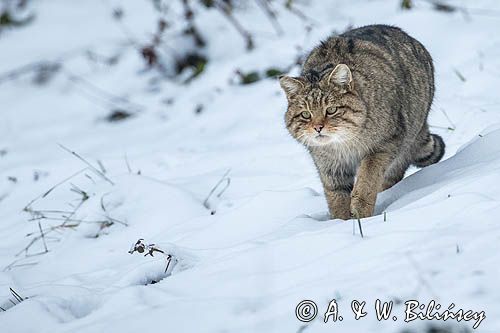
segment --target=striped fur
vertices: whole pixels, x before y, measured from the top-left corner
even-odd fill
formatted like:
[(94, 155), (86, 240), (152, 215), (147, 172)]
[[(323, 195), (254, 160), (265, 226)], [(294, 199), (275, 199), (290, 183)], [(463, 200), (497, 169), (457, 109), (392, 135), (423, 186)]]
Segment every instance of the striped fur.
[(440, 136), (432, 133), (429, 137), (428, 143), (419, 149), (417, 153), (416, 157), (413, 162), (414, 165), (418, 167), (425, 167), (431, 165), (440, 161), (445, 153), (445, 145), (443, 140)]
[(441, 137), (429, 133), (427, 118), (434, 95), (434, 69), (431, 57), (423, 45), (398, 28), (384, 25), (374, 25), (351, 30), (338, 36), (332, 36), (313, 49), (305, 61), (301, 75), (297, 77), (280, 77), (280, 83), (287, 96), (288, 108), (285, 117), (285, 123), (291, 135), (308, 149), (318, 170), (332, 217), (347, 219), (353, 217), (364, 217), (372, 215), (377, 193), (394, 185), (403, 178), (406, 170), (411, 164), (422, 167), (438, 162), (444, 154), (445, 146)]

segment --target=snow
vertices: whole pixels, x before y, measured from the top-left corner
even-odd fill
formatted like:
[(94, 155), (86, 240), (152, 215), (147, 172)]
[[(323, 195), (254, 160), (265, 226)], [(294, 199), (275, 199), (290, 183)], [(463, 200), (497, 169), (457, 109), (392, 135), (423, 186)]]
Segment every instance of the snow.
[[(315, 21), (309, 33), (301, 19), (281, 9), (278, 20), (287, 33), (278, 37), (264, 14), (251, 1), (237, 11), (238, 18), (255, 34), (256, 50), (245, 52), (243, 39), (216, 11), (198, 12), (197, 20), (209, 42), (206, 52), (210, 60), (204, 73), (186, 86), (177, 81), (159, 80), (154, 71), (146, 71), (143, 60), (111, 17), (111, 9), (120, 2), (91, 0), (78, 3), (57, 0), (32, 2), (37, 19), (27, 27), (0, 32), (0, 74), (35, 61), (67, 57), (62, 69), (45, 85), (34, 85), (31, 73), (0, 84), (0, 150), (6, 150), (0, 157), (0, 306), (8, 310), (0, 313), (1, 332), (123, 332), (146, 331), (201, 332), (399, 332), (414, 327), (421, 330), (427, 322), (404, 323), (404, 301), (414, 299), (427, 304), (432, 298), (447, 308), (453, 302), (457, 308), (485, 311), (486, 317), (476, 332), (497, 332), (500, 325), (499, 265), (500, 165), (500, 40), (498, 34), (500, 4), (496, 1), (475, 1), (474, 8), (488, 8), (488, 13), (471, 9), (469, 14), (437, 12), (422, 0), (410, 11), (400, 11), (398, 1), (304, 1), (296, 5)], [(287, 134), (282, 120), (286, 102), (275, 79), (265, 79), (247, 86), (233, 84), (235, 69), (264, 71), (270, 67), (284, 68), (296, 61), (297, 47), (307, 50), (333, 31), (373, 23), (395, 24), (422, 41), (436, 61), (437, 95), (430, 118), (431, 130), (443, 136), (448, 148), (444, 161), (421, 170), (411, 169), (404, 180), (378, 197), (376, 216), (361, 220), (364, 238), (360, 237), (356, 221), (329, 220), (321, 185), (309, 155)], [(32, 210), (76, 211), (69, 222), (82, 221), (77, 227), (59, 229), (45, 235), (48, 253), (31, 256), (45, 250), (42, 240), (35, 242), (27, 254), (23, 250), (39, 232), (38, 224), (24, 208), (34, 199)], [(141, 43), (149, 40), (158, 15), (149, 3), (125, 2), (124, 21)], [(115, 124), (103, 121), (110, 109), (100, 89), (139, 105), (141, 111), (132, 118)], [(166, 258), (157, 252), (153, 257), (126, 253), (140, 237), (172, 255), (178, 262), (165, 273)], [(304, 299), (315, 300), (321, 314), (307, 325), (295, 319), (295, 306)], [(377, 321), (373, 309), (374, 300), (393, 301), (398, 320)], [(86, 55), (86, 50), (109, 56), (121, 53), (117, 66), (92, 63)], [(323, 323), (322, 315), (335, 297), (344, 321)], [(367, 301), (367, 317), (355, 321), (349, 307), (352, 300)], [(111, 183), (58, 145), (69, 148), (97, 168), (100, 160)], [(14, 306), (9, 287), (27, 299)], [(60, 225), (62, 221), (41, 219), (41, 228)], [(455, 5), (470, 6), (468, 1), (449, 1)], [(215, 186), (207, 207), (202, 204)], [(200, 103), (204, 105), (201, 114), (193, 112)], [(462, 322), (459, 326), (472, 327), (473, 322)], [(183, 12), (173, 5), (174, 16)], [(72, 79), (75, 74), (87, 81)], [(58, 183), (47, 196), (41, 196)]]

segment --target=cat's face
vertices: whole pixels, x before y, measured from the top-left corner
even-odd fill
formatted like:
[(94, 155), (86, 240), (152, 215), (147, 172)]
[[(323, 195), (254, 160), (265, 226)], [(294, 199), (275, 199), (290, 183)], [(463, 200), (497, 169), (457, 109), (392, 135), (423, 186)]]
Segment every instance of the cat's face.
[(294, 138), (307, 146), (319, 146), (333, 144), (341, 144), (354, 139), (356, 134), (364, 119), (364, 109), (353, 89), (352, 77), (349, 68), (345, 65), (339, 65), (330, 73), (324, 76), (321, 81), (313, 84), (306, 79), (301, 77), (296, 78), (282, 77), (279, 82), (287, 94), (288, 104), (288, 109), (285, 115), (286, 127)]

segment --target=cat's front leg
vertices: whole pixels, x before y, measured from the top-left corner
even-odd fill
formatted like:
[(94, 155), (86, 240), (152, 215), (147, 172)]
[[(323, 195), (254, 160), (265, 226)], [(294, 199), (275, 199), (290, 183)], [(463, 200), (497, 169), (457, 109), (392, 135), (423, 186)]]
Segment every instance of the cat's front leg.
[(385, 172), (393, 160), (392, 154), (382, 153), (376, 153), (366, 157), (362, 160), (358, 169), (357, 176), (351, 196), (350, 210), (353, 218), (360, 218), (369, 217), (373, 215), (377, 195), (382, 189)]
[(324, 191), (328, 206), (331, 219), (332, 218), (347, 220), (351, 218), (351, 213), (350, 209), (351, 203), (351, 193), (354, 181), (354, 174), (349, 172), (341, 172), (328, 170), (328, 172), (324, 172), (320, 174), (323, 185)]
[(328, 205), (330, 216), (332, 218), (337, 218), (347, 220), (351, 218), (350, 204), (351, 202), (350, 193), (341, 191), (332, 190), (325, 188), (325, 195)]

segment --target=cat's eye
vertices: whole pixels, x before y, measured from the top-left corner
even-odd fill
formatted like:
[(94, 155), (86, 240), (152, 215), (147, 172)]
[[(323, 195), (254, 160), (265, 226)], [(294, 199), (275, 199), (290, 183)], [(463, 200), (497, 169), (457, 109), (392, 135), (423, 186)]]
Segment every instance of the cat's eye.
[(311, 113), (308, 111), (303, 111), (301, 114), (302, 118), (306, 119), (310, 119), (311, 117)]
[(332, 115), (336, 113), (337, 109), (337, 107), (329, 107), (328, 109), (327, 107), (326, 114), (328, 115)]

